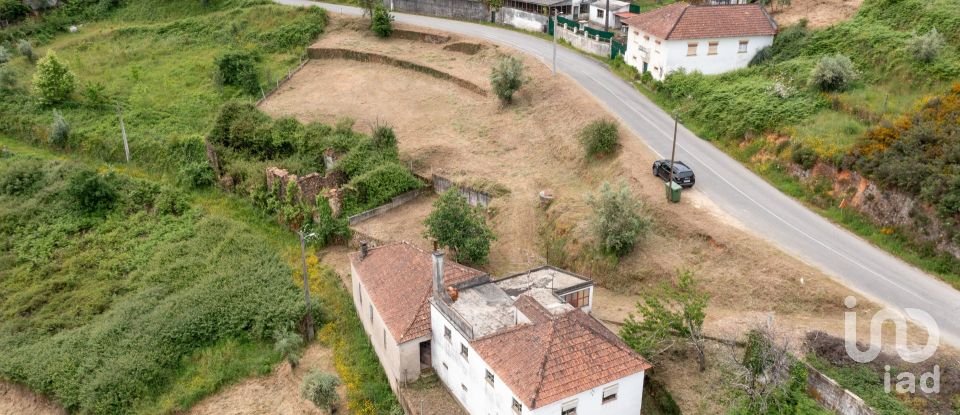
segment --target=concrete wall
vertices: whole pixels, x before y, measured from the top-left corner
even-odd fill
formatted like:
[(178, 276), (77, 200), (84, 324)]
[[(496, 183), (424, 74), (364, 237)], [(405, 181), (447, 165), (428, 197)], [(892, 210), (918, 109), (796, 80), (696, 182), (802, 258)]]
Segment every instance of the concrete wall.
[(376, 217), (416, 199), (422, 193), (422, 189), (416, 189), (396, 196), (389, 202), (385, 204), (349, 217), (348, 220), (351, 226), (358, 224), (366, 220)]
[[(485, 372), (491, 368), (476, 352), (456, 328), (435, 306), (431, 306), (431, 323), (433, 335), (432, 346), (433, 366), (441, 381), (445, 384), (452, 394), (471, 415), (505, 414), (514, 414), (512, 403), (516, 397), (507, 385), (503, 383), (499, 374), (491, 370), (494, 375), (493, 385), (486, 381)], [(640, 415), (641, 411), (644, 373), (640, 373), (606, 384), (552, 404), (532, 410), (524, 404), (520, 415), (558, 415), (563, 404), (577, 399), (577, 415)], [(602, 389), (617, 384), (618, 395), (616, 400), (602, 404)], [(466, 359), (460, 353), (461, 345), (466, 345), (468, 352)], [(444, 336), (444, 327), (451, 329), (451, 337), (448, 341)]]
[[(747, 66), (758, 50), (773, 43), (773, 36), (750, 36), (731, 38), (676, 40), (664, 40), (644, 32), (635, 27), (630, 27), (628, 33), (627, 49), (624, 61), (642, 71), (644, 61), (648, 63), (648, 69), (655, 79), (661, 80), (671, 72), (683, 68), (689, 72), (699, 71), (705, 74), (718, 74)], [(697, 43), (697, 55), (688, 56), (688, 43)], [(717, 55), (708, 55), (710, 42), (718, 42)], [(747, 41), (747, 49), (744, 53), (739, 51), (739, 41)], [(641, 47), (646, 48), (648, 53), (641, 52)]]
[(351, 276), (353, 288), (353, 299), (359, 317), (382, 366), (393, 390), (398, 391), (400, 382), (412, 381), (418, 378), (420, 374), (419, 349), (419, 342), (429, 340), (429, 336), (398, 344), (384, 323), (376, 307), (372, 302), (368, 293), (357, 276), (355, 268), (351, 265)]
[(497, 22), (515, 27), (520, 29), (537, 32), (542, 32), (546, 31), (549, 21), (549, 17), (542, 15), (528, 12), (516, 9), (503, 7), (497, 13)]
[[(629, 3), (621, 4), (616, 4), (616, 1), (611, 0), (610, 5), (610, 13), (608, 22), (610, 31), (618, 31), (622, 20), (614, 14), (623, 11), (629, 11)], [(600, 1), (589, 6), (589, 21), (601, 28), (605, 25), (605, 17), (598, 17), (598, 11), (606, 11), (606, 1)]]
[(557, 36), (569, 42), (574, 47), (589, 53), (605, 57), (609, 57), (611, 52), (611, 43), (598, 41), (582, 32), (578, 33), (572, 29), (567, 29), (562, 25), (558, 25), (562, 29), (557, 31)]
[(807, 381), (808, 394), (818, 402), (825, 408), (841, 415), (875, 415), (876, 413), (860, 398), (856, 395), (842, 387), (834, 381), (808, 365), (807, 368), (808, 372)]
[(461, 19), (490, 21), (490, 13), (484, 5), (478, 0), (384, 0), (384, 5), (393, 11)]

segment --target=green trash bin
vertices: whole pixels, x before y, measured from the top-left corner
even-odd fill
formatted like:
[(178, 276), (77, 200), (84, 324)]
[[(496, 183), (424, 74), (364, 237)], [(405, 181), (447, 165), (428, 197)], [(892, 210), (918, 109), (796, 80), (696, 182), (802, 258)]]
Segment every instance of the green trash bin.
[(680, 202), (681, 198), (681, 186), (671, 180), (670, 182), (665, 183), (666, 198), (669, 202), (676, 203)]

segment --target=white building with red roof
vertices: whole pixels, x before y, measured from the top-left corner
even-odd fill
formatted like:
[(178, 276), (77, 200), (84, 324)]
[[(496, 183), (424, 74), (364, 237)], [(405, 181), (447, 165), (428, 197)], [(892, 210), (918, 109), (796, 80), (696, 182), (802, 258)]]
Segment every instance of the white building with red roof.
[(689, 72), (696, 71), (706, 74), (717, 74), (745, 67), (760, 49), (771, 45), (779, 27), (760, 4), (743, 4), (694, 6), (686, 3), (677, 3), (626, 18), (623, 22), (628, 26), (627, 50), (624, 55), (625, 61), (642, 72), (650, 72), (654, 79), (662, 80), (671, 72), (682, 69)]
[(619, 337), (590, 315), (593, 299), (593, 282), (586, 278), (563, 270), (545, 266), (495, 280), (483, 272), (443, 259), (443, 254), (425, 252), (405, 242), (360, 251), (350, 255), (355, 303), (376, 351), (394, 388), (401, 382), (415, 380), (429, 365), (457, 400), (471, 415), (566, 415), (575, 414), (640, 415), (645, 372), (652, 366), (626, 345)]

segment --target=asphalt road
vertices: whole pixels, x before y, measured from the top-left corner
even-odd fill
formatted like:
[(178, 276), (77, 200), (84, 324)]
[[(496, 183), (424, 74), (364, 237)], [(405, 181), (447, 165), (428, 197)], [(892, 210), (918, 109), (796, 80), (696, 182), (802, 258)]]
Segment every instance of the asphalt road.
[[(697, 187), (719, 207), (757, 234), (789, 253), (821, 269), (849, 287), (874, 300), (900, 311), (906, 308), (916, 308), (931, 314), (939, 326), (943, 339), (960, 347), (960, 293), (948, 285), (878, 248), (818, 215), (795, 200), (785, 195), (708, 142), (701, 139), (681, 125), (678, 134), (677, 159), (688, 163), (697, 174)], [(656, 153), (669, 157), (674, 122), (670, 116), (599, 62), (562, 47), (557, 47), (557, 70), (580, 84), (619, 118)], [(472, 23), (424, 16), (394, 13), (397, 22), (425, 27), (487, 40), (514, 48), (538, 58), (550, 67), (554, 49), (550, 41), (510, 30)], [(361, 10), (355, 7), (313, 2), (306, 0), (274, 0), (281, 4), (319, 6), (338, 13), (359, 15)]]

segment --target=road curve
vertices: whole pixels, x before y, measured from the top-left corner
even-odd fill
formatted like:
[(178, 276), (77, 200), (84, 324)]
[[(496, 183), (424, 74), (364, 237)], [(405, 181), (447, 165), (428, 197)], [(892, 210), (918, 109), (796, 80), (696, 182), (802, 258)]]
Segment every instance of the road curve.
[[(939, 325), (943, 339), (956, 346), (960, 345), (960, 293), (945, 283), (908, 264), (827, 220), (781, 192), (711, 144), (681, 126), (678, 135), (677, 158), (686, 162), (697, 172), (697, 188), (710, 198), (716, 205), (741, 222), (749, 229), (793, 255), (821, 269), (849, 287), (876, 301), (902, 312), (905, 308), (916, 308), (929, 313)], [(669, 155), (674, 122), (670, 116), (599, 62), (562, 47), (557, 47), (557, 68), (582, 86), (619, 118), (656, 153)], [(553, 50), (552, 42), (511, 30), (467, 22), (425, 16), (393, 13), (397, 22), (475, 37), (511, 47), (533, 56), (550, 66)], [(319, 6), (336, 13), (359, 15), (362, 9), (349, 6), (313, 2), (308, 0), (274, 0), (278, 3), (297, 6)]]

